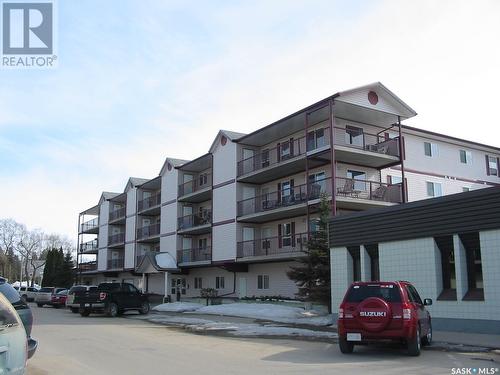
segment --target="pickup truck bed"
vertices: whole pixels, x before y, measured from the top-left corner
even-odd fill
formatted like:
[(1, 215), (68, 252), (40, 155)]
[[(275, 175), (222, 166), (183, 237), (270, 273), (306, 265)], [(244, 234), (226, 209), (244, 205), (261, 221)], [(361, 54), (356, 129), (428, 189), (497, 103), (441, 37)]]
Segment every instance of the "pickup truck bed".
[(139, 291), (134, 285), (127, 283), (101, 283), (96, 290), (82, 291), (75, 292), (74, 300), (73, 304), (78, 305), (80, 314), (85, 317), (93, 313), (104, 313), (109, 316), (114, 317), (128, 310), (135, 310), (142, 314), (147, 314), (149, 311), (149, 304), (147, 296)]

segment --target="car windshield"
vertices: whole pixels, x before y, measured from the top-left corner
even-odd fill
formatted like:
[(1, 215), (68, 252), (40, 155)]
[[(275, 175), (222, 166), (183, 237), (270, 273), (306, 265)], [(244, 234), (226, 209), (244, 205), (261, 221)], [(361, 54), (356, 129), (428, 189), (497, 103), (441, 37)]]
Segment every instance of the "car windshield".
[(6, 299), (5, 297), (1, 296), (0, 297), (0, 326), (5, 327), (3, 326), (12, 325), (18, 325), (19, 323), (18, 317), (16, 312)]
[(39, 291), (39, 292), (44, 293), (52, 293), (53, 289), (54, 288), (49, 288), (45, 287), (47, 288), (41, 288)]
[(366, 299), (371, 297), (375, 297), (380, 298), (388, 302), (401, 302), (401, 298), (399, 290), (394, 284), (375, 284), (373, 285), (356, 285), (352, 286), (348, 293), (346, 297), (346, 302), (357, 303), (361, 302)]
[(11, 285), (7, 283), (2, 283), (4, 284), (0, 284), (0, 292), (8, 299), (10, 303), (14, 304), (20, 301), (21, 298), (18, 292)]
[(67, 290), (64, 290), (60, 291), (56, 294), (61, 295), (67, 295), (68, 293), (68, 291)]
[(74, 286), (72, 287), (71, 287), (68, 294), (74, 294), (76, 292), (85, 291), (86, 289), (86, 287), (84, 286)]

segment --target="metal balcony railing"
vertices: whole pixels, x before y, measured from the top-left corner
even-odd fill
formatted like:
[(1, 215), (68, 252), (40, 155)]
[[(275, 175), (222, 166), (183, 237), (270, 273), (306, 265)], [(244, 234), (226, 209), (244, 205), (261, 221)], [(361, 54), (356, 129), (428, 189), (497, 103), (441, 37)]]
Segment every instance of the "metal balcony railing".
[(182, 249), (177, 251), (177, 263), (185, 263), (205, 261), (210, 261), (212, 255), (211, 246), (201, 247), (203, 248)]
[(301, 234), (285, 235), (265, 238), (246, 241), (238, 242), (237, 247), (237, 258), (241, 258), (255, 256), (263, 256), (284, 254), (302, 252), (307, 249), (307, 243), (308, 233), (299, 233)]
[(138, 201), (138, 212), (139, 212), (155, 207), (159, 206), (161, 203), (161, 195), (160, 193), (156, 193), (156, 194)]
[(137, 229), (136, 231), (137, 237), (137, 239), (143, 239), (152, 237), (157, 236), (159, 236), (160, 232), (160, 223), (156, 223), (151, 225), (142, 227)]
[(212, 219), (212, 214), (211, 210), (207, 210), (200, 214), (194, 214), (181, 217), (178, 218), (178, 229), (183, 230), (192, 228), (203, 225), (210, 224)]
[(99, 224), (98, 218), (97, 217), (93, 219), (92, 219), (81, 224), (81, 232), (84, 232), (89, 231), (93, 229), (98, 228)]
[(99, 250), (98, 249), (98, 241), (99, 240), (95, 239), (94, 240), (83, 243), (80, 244), (80, 252), (93, 251)]
[(124, 258), (117, 258), (115, 259), (108, 259), (107, 264), (107, 268), (108, 270), (117, 269), (123, 269), (124, 267)]
[(125, 241), (125, 233), (123, 232), (115, 234), (109, 236), (108, 239), (108, 246), (124, 243)]
[(209, 173), (201, 174), (192, 180), (179, 185), (178, 190), (178, 197), (193, 193), (211, 186), (212, 182), (212, 175)]
[(109, 222), (125, 218), (126, 214), (126, 207), (122, 207), (120, 208), (110, 212), (109, 215)]
[(82, 272), (94, 271), (97, 270), (97, 262), (95, 261), (93, 261), (91, 262), (80, 263), (79, 266), (79, 271)]

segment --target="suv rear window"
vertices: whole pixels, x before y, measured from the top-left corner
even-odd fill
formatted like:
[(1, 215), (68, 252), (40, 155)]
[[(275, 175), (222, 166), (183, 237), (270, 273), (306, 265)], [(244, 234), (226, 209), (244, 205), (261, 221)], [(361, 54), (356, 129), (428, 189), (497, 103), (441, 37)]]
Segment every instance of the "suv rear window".
[(346, 297), (346, 302), (354, 303), (358, 303), (368, 298), (373, 297), (381, 298), (387, 302), (401, 302), (401, 296), (399, 290), (397, 286), (392, 284), (375, 284), (373, 285), (356, 285), (352, 286), (348, 293)]
[(52, 293), (52, 292), (54, 288), (41, 288), (39, 291), (39, 292), (44, 293)]

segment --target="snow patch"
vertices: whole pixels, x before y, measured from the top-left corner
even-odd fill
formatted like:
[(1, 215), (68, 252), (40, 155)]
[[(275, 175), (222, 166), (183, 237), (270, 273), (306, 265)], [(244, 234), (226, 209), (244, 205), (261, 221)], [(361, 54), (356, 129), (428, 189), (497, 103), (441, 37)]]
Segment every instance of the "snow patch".
[(153, 311), (166, 312), (179, 312), (194, 311), (199, 309), (204, 306), (202, 305), (197, 303), (183, 302), (175, 302), (171, 303), (166, 303), (158, 305), (152, 308)]

